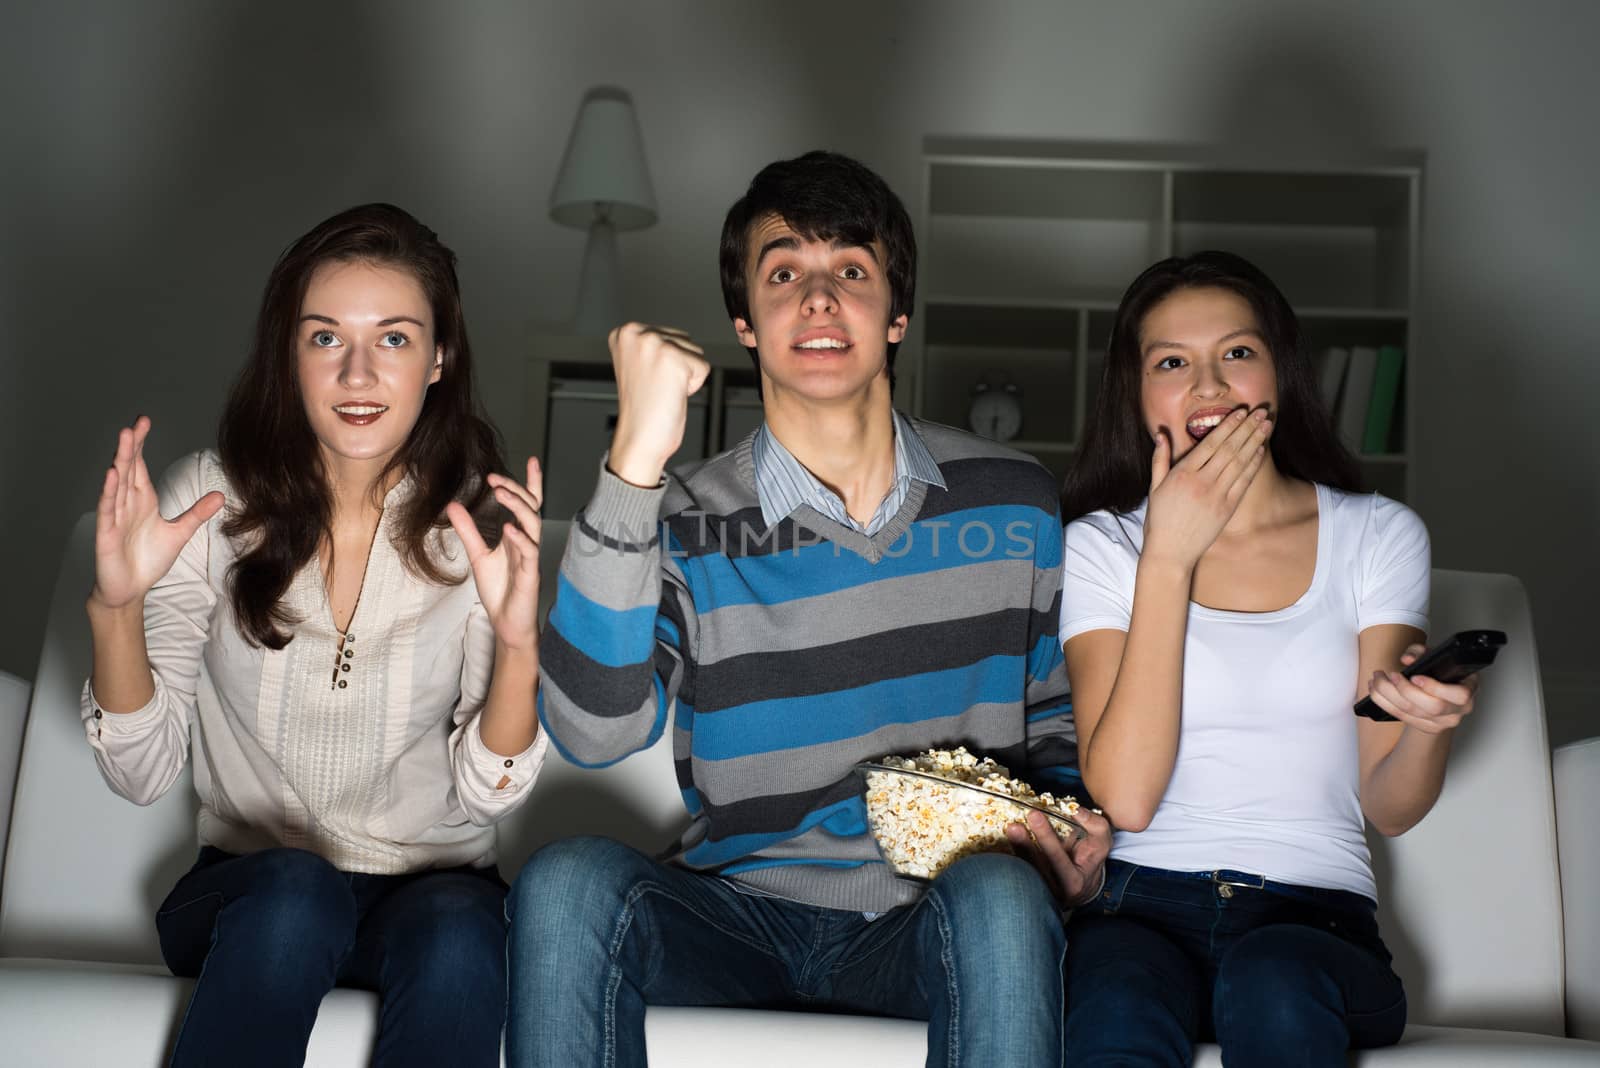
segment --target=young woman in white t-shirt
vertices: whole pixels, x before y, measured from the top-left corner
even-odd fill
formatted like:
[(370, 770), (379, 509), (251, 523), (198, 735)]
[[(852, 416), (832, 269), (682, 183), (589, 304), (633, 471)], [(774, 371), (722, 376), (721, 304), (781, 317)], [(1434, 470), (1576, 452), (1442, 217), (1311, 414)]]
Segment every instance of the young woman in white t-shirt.
[[(1066, 532), (1061, 638), (1072, 684), (1082, 771), (1087, 791), (1118, 829), (1102, 893), (1070, 920), (1067, 974), (1069, 1064), (1190, 1065), (1194, 1042), (1215, 1038), (1229, 1066), (1344, 1065), (1347, 1048), (1393, 1044), (1405, 1026), (1405, 996), (1379, 933), (1365, 820), (1388, 836), (1402, 833), (1426, 815), (1440, 791), (1453, 730), (1472, 707), (1475, 681), (1454, 686), (1398, 673), (1424, 648), (1430, 563), (1427, 532), (1413, 512), (1392, 500), (1355, 492), (1355, 463), (1336, 437), (1287, 301), (1262, 271), (1228, 252), (1203, 252), (1154, 264), (1132, 283), (1119, 306), (1087, 440), (1063, 493)], [(1354, 717), (1352, 704), (1368, 691), (1395, 723)]]
[(453, 253), (409, 213), (376, 203), (344, 211), (315, 227), (283, 252), (267, 281), (252, 348), (220, 423), (219, 448), (180, 460), (158, 486), (142, 460), (149, 419), (122, 430), (97, 508), (95, 585), (87, 603), (95, 663), (83, 695), (83, 724), (105, 779), (119, 794), (146, 805), (170, 788), (193, 751), (201, 854), (160, 906), (156, 920), (163, 955), (174, 973), (197, 979), (173, 1052), (172, 1064), (288, 1065), (302, 1062), (320, 1001), (335, 983), (377, 990), (381, 1001), (374, 1065), (497, 1065), (505, 998), (504, 885), (495, 868), (493, 823), (525, 800), (547, 748), (536, 722), (539, 469), (530, 459), (525, 483), (505, 477), (494, 430), (479, 414)]

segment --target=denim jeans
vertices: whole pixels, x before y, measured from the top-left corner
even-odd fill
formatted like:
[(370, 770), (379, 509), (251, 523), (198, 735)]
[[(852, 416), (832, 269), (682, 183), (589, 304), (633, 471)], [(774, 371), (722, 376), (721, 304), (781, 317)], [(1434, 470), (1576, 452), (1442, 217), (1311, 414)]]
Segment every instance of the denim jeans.
[(928, 1021), (928, 1064), (1020, 1068), (1061, 1064), (1061, 968), (1064, 938), (1053, 900), (1041, 879), (1025, 862), (1006, 855), (981, 855), (964, 859), (935, 880), (921, 899), (869, 921), (859, 912), (816, 907), (752, 892), (724, 878), (665, 865), (603, 837), (557, 841), (533, 856), (516, 880), (507, 902), (511, 988), (507, 1028), (507, 1063), (510, 1068), (645, 1065), (645, 1005), (722, 1005), (874, 1014)]
[(198, 978), (173, 1052), (172, 1065), (284, 1066), (302, 1064), (321, 999), (336, 984), (378, 991), (381, 1003), (374, 1065), (497, 1065), (505, 999), (503, 882), (494, 869), (453, 868), (393, 876), (344, 873), (313, 852), (279, 847), (241, 856), (205, 846), (195, 866), (180, 879), (158, 911), (157, 926), (163, 957), (175, 975)]
[(1354, 893), (1271, 882), (1238, 872), (1173, 872), (1110, 860), (1105, 888), (1096, 900), (1076, 911), (1068, 927), (1066, 1047), (1069, 1065), (1190, 1065), (1195, 1041), (1216, 1039), (1229, 1068), (1307, 1065), (1346, 1066), (1346, 1049), (1390, 1045), (1398, 1040), (1405, 1025), (1406, 997), (1378, 931), (1373, 901)]

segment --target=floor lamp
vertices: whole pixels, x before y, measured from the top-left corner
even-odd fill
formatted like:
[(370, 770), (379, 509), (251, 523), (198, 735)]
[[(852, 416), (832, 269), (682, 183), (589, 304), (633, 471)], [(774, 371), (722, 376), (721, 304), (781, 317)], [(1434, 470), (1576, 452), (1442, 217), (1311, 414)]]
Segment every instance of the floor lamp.
[(622, 322), (616, 232), (647, 227), (657, 220), (656, 202), (631, 97), (625, 91), (611, 87), (591, 88), (582, 101), (551, 196), (549, 214), (556, 223), (588, 230), (573, 327), (580, 334), (605, 334)]

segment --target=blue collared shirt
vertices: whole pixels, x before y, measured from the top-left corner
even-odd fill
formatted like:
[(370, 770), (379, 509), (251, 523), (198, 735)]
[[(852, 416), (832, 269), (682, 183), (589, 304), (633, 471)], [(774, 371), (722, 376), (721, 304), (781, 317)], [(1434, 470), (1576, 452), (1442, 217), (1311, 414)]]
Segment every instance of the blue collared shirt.
[(752, 456), (758, 497), (764, 521), (769, 529), (805, 504), (837, 522), (870, 537), (882, 529), (904, 504), (912, 479), (943, 490), (947, 488), (939, 468), (909, 420), (894, 411), (894, 476), (891, 486), (869, 521), (863, 525), (850, 516), (842, 499), (809, 472), (773, 434), (764, 422), (752, 441)]

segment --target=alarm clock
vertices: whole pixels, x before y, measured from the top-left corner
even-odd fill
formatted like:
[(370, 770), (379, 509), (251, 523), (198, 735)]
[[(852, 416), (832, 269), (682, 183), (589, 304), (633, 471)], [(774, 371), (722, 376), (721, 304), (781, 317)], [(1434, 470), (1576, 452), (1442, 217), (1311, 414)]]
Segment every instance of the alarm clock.
[(986, 381), (980, 381), (972, 390), (969, 414), (969, 425), (974, 432), (993, 441), (1004, 442), (1015, 438), (1022, 428), (1022, 410), (1019, 388), (1013, 383), (1008, 382), (995, 387)]

